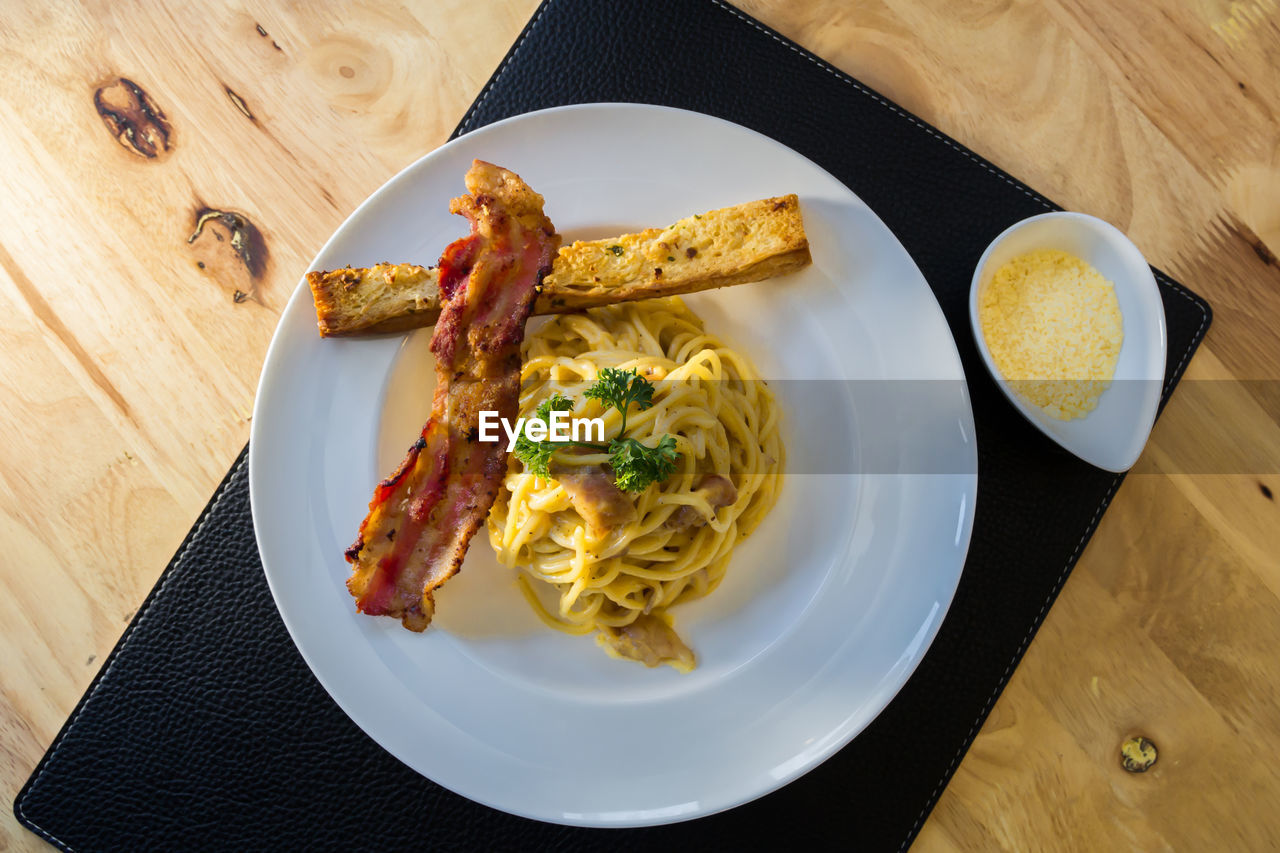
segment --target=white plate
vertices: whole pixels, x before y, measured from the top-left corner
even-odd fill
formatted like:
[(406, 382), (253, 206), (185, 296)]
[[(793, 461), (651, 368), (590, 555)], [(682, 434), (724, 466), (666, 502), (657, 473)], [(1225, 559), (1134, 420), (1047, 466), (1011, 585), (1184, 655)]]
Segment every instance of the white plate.
[[(840, 182), (803, 157), (762, 135), (705, 115), (640, 105), (583, 105), (520, 116), (473, 132), (420, 159), (371, 196), (338, 230), (311, 265), (317, 269), (390, 260), (432, 264), (446, 243), (465, 233), (465, 221), (446, 212), (473, 156), (514, 168), (546, 198), (546, 210), (565, 238), (597, 237), (675, 220), (690, 213), (789, 192), (798, 192), (815, 263), (795, 276), (687, 298), (711, 330), (747, 351), (765, 377), (773, 383), (784, 409), (788, 473), (779, 503), (758, 531), (735, 551), (728, 577), (716, 594), (675, 611), (678, 627), (699, 655), (700, 665), (690, 676), (609, 659), (589, 639), (564, 636), (536, 622), (480, 532), (460, 574), (438, 594), (437, 623), (419, 636), (393, 620), (358, 616), (346, 591), (343, 549), (352, 540), (374, 485), (412, 440), (429, 405), (425, 335), (322, 341), (305, 284), (288, 304), (266, 358), (253, 419), (250, 476), (254, 521), (266, 575), (283, 619), (307, 663), (338, 704), (372, 738), (415, 770), (467, 797), (519, 815), (580, 826), (637, 826), (685, 820), (740, 804), (788, 783), (840, 749), (884, 708), (923, 657), (951, 601), (966, 554), (973, 517), (977, 467), (972, 416), (959, 357), (940, 309), (911, 258), (877, 217)], [(389, 405), (400, 389), (418, 384), (407, 405)]]

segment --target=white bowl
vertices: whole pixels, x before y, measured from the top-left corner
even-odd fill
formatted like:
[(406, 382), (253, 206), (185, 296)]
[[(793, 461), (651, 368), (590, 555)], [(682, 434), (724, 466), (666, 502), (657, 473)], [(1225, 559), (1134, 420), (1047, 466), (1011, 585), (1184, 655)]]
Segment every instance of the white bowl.
[[(1152, 271), (1140, 251), (1121, 231), (1104, 221), (1081, 213), (1055, 212), (1035, 216), (1017, 223), (998, 235), (979, 260), (972, 279), (969, 304), (971, 325), (982, 360), (1015, 408), (1033, 424), (1067, 450), (1094, 466), (1116, 472), (1128, 470), (1139, 458), (1156, 417), (1164, 374), (1166, 354), (1166, 325), (1162, 302)], [(1101, 396), (1097, 407), (1085, 417), (1066, 421), (1054, 418), (1017, 395), (994, 363), (979, 320), (979, 294), (999, 268), (1014, 257), (1036, 250), (1061, 250), (1083, 259), (1114, 284), (1123, 320), (1124, 338), (1112, 384)]]

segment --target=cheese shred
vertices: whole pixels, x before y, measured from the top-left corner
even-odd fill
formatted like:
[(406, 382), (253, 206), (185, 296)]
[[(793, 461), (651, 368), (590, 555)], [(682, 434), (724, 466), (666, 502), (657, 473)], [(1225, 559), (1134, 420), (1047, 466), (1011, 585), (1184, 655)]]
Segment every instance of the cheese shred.
[(1123, 321), (1113, 284), (1086, 262), (1061, 250), (1040, 250), (1018, 256), (1001, 266), (980, 294), (979, 318), (986, 344), (998, 370), (1018, 395), (1056, 419), (1067, 420), (1084, 417), (1097, 406), (1100, 396), (1110, 386), (1123, 342)]

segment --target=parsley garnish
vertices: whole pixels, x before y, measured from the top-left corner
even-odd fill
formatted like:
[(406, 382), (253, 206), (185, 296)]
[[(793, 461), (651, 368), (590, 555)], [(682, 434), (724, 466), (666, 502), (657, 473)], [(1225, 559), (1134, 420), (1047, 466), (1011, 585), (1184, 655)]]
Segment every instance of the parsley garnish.
[(615, 474), (615, 484), (624, 491), (633, 492), (643, 491), (650, 483), (663, 481), (672, 474), (680, 455), (676, 450), (676, 439), (669, 434), (663, 436), (655, 448), (650, 448), (633, 438), (615, 438), (610, 444), (610, 464)]
[[(628, 412), (633, 405), (641, 411), (653, 405), (654, 386), (634, 370), (604, 368), (599, 371), (596, 382), (583, 393), (586, 398), (597, 400), (606, 406), (618, 409), (622, 417), (618, 435), (607, 444), (581, 442), (533, 441), (523, 433), (517, 438), (514, 454), (525, 464), (526, 469), (543, 478), (550, 478), (549, 469), (551, 458), (558, 449), (571, 446), (582, 447), (608, 454), (616, 485), (626, 492), (640, 492), (655, 482), (661, 482), (673, 473), (680, 456), (673, 436), (665, 434), (655, 447), (649, 447), (636, 439), (625, 437)], [(541, 403), (536, 410), (536, 417), (549, 423), (552, 411), (573, 411), (573, 402), (557, 393)]]
[(640, 377), (635, 369), (627, 370), (605, 367), (598, 372), (596, 382), (583, 393), (586, 398), (598, 400), (607, 407), (617, 408), (622, 413), (622, 423), (619, 436), (625, 435), (627, 414), (630, 405), (635, 404), (641, 411), (650, 408), (653, 404), (654, 387), (647, 379)]
[[(526, 467), (540, 477), (549, 478), (549, 465), (551, 457), (557, 448), (558, 443), (549, 441), (533, 441), (522, 431), (516, 440), (514, 455), (525, 463)], [(572, 401), (559, 394), (555, 394), (537, 406), (535, 416), (548, 424), (553, 411), (571, 412), (575, 406)]]
[(606, 247), (607, 251), (611, 252), (617, 256), (621, 256), (624, 251), (623, 247), (619, 244), (614, 244)]

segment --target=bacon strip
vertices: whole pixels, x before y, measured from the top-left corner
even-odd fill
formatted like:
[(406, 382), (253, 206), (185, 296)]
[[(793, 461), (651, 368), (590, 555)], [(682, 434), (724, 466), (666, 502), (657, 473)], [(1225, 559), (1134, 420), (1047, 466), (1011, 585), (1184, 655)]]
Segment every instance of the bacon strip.
[(444, 304), (430, 344), (436, 361), (437, 384), (431, 417), (398, 469), (376, 488), (355, 543), (345, 552), (353, 573), (346, 583), (361, 613), (399, 617), (407, 629), (421, 632), (430, 623), (434, 610), (433, 591), (459, 570), (470, 540), (491, 508), (508, 464), (502, 442), (478, 441), (479, 412), (489, 409), (512, 421), (517, 417), (521, 345), (526, 321), (542, 278), (548, 273), (561, 240), (542, 210), (543, 200), (514, 173), (476, 159), (465, 177), (469, 195), (453, 199), (450, 210), (471, 220), (472, 233), (448, 246), (440, 260), (440, 290)]

